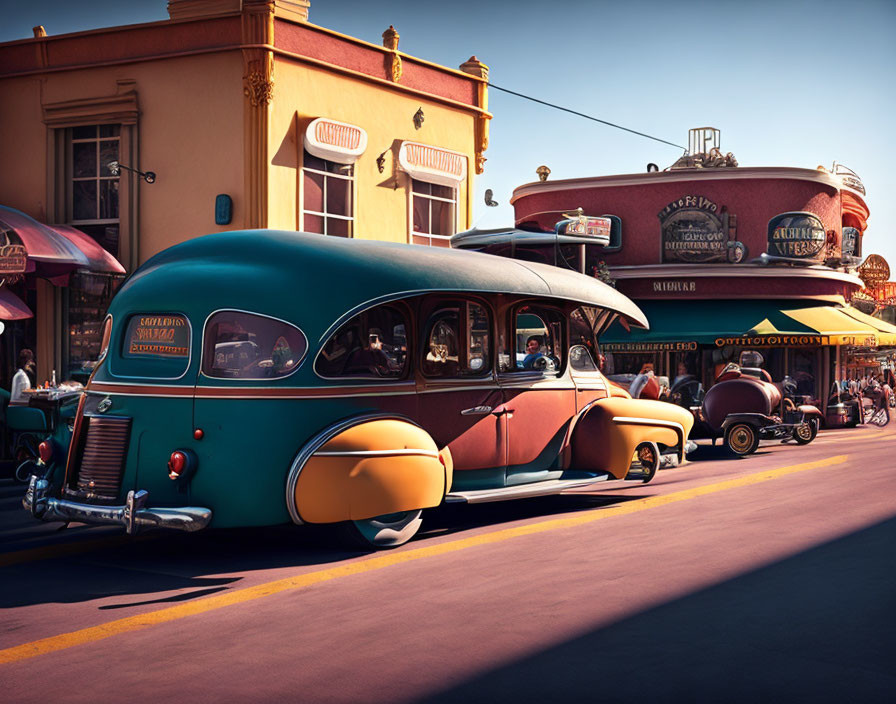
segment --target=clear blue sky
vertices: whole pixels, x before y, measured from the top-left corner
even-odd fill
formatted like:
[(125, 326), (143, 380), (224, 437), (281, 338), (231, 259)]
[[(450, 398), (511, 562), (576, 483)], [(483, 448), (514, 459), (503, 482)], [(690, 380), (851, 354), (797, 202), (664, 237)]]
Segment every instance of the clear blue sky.
[[(835, 160), (852, 168), (864, 180), (871, 214), (863, 252), (884, 254), (896, 273), (896, 171), (891, 163), (896, 156), (891, 128), (896, 114), (896, 2), (892, 0), (684, 0), (627, 0), (620, 2), (564, 0), (456, 0), (439, 4), (423, 0), (311, 0), (311, 22), (378, 44), (389, 23), (399, 31), (402, 51), (455, 68), (473, 54), (489, 65), (494, 83), (686, 146), (689, 127), (710, 126), (721, 128), (723, 152), (732, 151), (742, 166), (830, 167)], [(478, 178), (475, 219), (481, 228), (512, 223), (509, 199), (514, 186), (536, 180), (535, 167), (546, 163), (557, 178), (640, 172), (649, 161), (668, 167), (681, 153), (674, 148), (494, 91), (490, 91), (491, 133), (485, 173)], [(166, 0), (0, 0), (0, 42), (30, 37), (33, 25), (43, 24), (49, 34), (167, 19)], [(486, 209), (481, 195), (490, 187), (501, 206)]]

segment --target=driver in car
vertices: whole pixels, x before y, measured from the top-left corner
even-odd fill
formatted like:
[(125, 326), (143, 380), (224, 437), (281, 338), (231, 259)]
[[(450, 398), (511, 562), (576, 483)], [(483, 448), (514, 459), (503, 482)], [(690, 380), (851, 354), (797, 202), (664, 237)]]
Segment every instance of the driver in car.
[(528, 370), (537, 369), (536, 362), (545, 356), (541, 350), (542, 348), (541, 339), (537, 336), (532, 335), (527, 339), (526, 348), (526, 356), (523, 361), (523, 368)]

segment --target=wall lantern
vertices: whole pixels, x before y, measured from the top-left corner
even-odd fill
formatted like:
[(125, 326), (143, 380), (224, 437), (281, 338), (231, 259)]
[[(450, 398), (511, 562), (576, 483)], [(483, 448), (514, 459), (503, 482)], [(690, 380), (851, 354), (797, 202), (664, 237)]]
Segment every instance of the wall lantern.
[(232, 198), (226, 194), (218, 194), (215, 200), (215, 225), (227, 225), (231, 223), (232, 219), (233, 205)]
[(145, 180), (149, 184), (156, 182), (156, 173), (151, 171), (144, 172), (122, 164), (116, 161), (112, 161), (107, 164), (107, 167), (113, 176), (119, 176), (121, 169), (127, 170), (137, 174)]
[(545, 165), (540, 165), (536, 170), (539, 180), (543, 182), (547, 180), (551, 172), (550, 168)]
[(383, 173), (385, 168), (385, 161), (386, 155), (389, 151), (389, 148), (379, 155), (376, 159), (376, 163), (379, 173)]
[(422, 126), (424, 122), (425, 116), (421, 106), (416, 112), (413, 117), (413, 121), (416, 129), (419, 130)]

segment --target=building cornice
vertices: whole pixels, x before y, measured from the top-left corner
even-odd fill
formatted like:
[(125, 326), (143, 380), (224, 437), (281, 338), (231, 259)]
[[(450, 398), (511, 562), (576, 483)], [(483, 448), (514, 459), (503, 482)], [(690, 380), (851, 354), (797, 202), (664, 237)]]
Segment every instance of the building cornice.
[(792, 167), (723, 167), (718, 168), (694, 168), (645, 173), (625, 174), (567, 179), (545, 182), (532, 182), (516, 187), (510, 200), (511, 204), (526, 196), (593, 188), (623, 187), (706, 181), (768, 180), (779, 179), (807, 181), (829, 187), (837, 191), (846, 190), (864, 202), (864, 197), (857, 191), (849, 187), (827, 171)]
[(630, 265), (609, 267), (613, 279), (674, 278), (765, 278), (778, 278), (797, 279), (801, 278), (834, 280), (850, 284), (863, 289), (865, 283), (857, 276), (823, 267), (778, 267), (750, 265), (724, 265), (718, 266), (708, 265), (661, 264), (657, 265)]

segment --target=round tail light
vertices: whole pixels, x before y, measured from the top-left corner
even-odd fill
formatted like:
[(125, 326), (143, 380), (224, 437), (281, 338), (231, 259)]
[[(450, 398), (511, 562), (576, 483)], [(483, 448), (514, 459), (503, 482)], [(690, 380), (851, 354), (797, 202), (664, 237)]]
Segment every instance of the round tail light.
[(172, 453), (168, 461), (169, 478), (172, 480), (178, 479), (186, 469), (188, 464), (188, 459), (185, 453), (179, 450)]
[(48, 464), (52, 460), (53, 452), (53, 447), (52, 442), (48, 440), (43, 440), (38, 447), (38, 452), (40, 459), (44, 464)]

